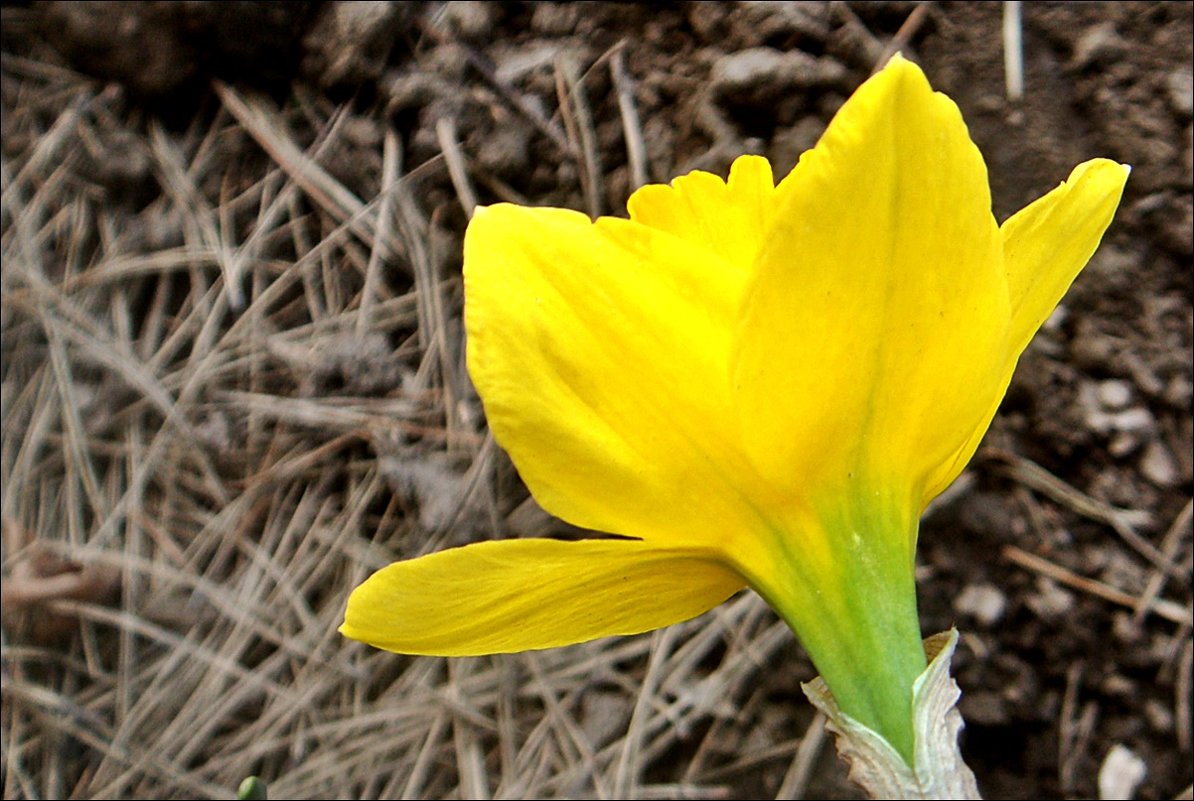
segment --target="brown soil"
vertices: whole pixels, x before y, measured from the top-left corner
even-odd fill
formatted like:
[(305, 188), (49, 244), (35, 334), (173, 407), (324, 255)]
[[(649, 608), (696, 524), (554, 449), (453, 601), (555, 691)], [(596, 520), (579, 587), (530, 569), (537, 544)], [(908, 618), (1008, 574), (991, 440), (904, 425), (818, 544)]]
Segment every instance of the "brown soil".
[[(373, 653), (333, 633), (348, 589), (386, 560), (498, 534), (569, 533), (533, 507), (508, 463), (488, 441), (461, 360), (459, 250), (470, 195), (620, 214), (638, 173), (662, 181), (694, 168), (722, 171), (741, 152), (764, 152), (782, 174), (813, 142), (842, 101), (896, 45), (922, 64), (935, 87), (955, 98), (987, 160), (999, 219), (1056, 185), (1080, 160), (1103, 155), (1134, 166), (1124, 202), (1102, 248), (1025, 356), (1000, 414), (971, 468), (925, 517), (919, 556), (923, 630), (959, 627), (964, 750), (987, 798), (1096, 797), (1116, 779), (1139, 798), (1191, 797), (1192, 230), (1191, 3), (1024, 3), (1024, 100), (1007, 99), (1001, 3), (667, 3), (264, 4), (52, 4), (3, 7), (3, 343), (4, 797), (221, 797), (251, 772), (265, 776), (275, 797), (855, 797), (797, 686), (813, 669), (771, 613), (750, 596), (666, 633), (519, 657), (441, 662)], [(626, 129), (642, 134), (642, 160), (630, 157)]]

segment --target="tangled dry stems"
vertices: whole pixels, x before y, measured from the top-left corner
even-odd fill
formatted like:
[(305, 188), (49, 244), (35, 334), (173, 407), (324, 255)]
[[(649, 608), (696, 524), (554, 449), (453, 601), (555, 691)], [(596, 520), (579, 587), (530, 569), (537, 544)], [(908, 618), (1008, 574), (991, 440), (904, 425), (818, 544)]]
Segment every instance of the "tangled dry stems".
[[(227, 797), (243, 776), (263, 774), (274, 797), (715, 797), (726, 793), (723, 781), (764, 761), (791, 760), (783, 793), (799, 792), (819, 747), (819, 727), (792, 762), (797, 741), (759, 742), (727, 759), (723, 739), (753, 692), (749, 682), (791, 638), (757, 599), (748, 595), (698, 621), (647, 638), (508, 657), (449, 662), (400, 658), (346, 641), (335, 633), (349, 589), (386, 562), (477, 536), (505, 534), (516, 482), (485, 430), (462, 363), (457, 243), (420, 204), (420, 173), (403, 173), (397, 135), (387, 131), (371, 195), (359, 198), (320, 163), (344, 145), (347, 115), (310, 97), (280, 111), (269, 101), (220, 86), (218, 109), (182, 133), (150, 122), (143, 137), (129, 126), (118, 91), (100, 89), (67, 71), (5, 56), (7, 136), (23, 136), (24, 147), (6, 147), (3, 162), (3, 295), (4, 797)], [(450, 130), (443, 131), (450, 158), (420, 168), (423, 176), (458, 163)], [(128, 195), (146, 182), (157, 187), (148, 200)], [(114, 147), (124, 159), (103, 163)]]

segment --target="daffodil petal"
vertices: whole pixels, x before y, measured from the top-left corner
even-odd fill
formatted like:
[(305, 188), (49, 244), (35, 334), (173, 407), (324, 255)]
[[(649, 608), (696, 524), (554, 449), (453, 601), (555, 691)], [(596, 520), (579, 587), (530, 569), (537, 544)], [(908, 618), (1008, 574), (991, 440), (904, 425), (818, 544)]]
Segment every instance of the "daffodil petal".
[(1097, 248), (1118, 206), (1131, 168), (1106, 159), (1096, 159), (1080, 164), (1062, 184), (1006, 220), (1001, 228), (1012, 318), (1009, 346), (1010, 357), (1016, 359), (1054, 309)]
[(707, 172), (696, 171), (673, 180), (670, 185), (648, 185), (637, 190), (628, 201), (628, 209), (632, 220), (672, 234), (690, 243), (706, 247), (745, 275), (752, 267), (775, 213), (775, 186), (770, 163), (761, 156), (745, 155), (734, 161), (727, 181)]
[(341, 633), (379, 648), (405, 654), (449, 656), (467, 656), (550, 648), (608, 636), (640, 633), (690, 619), (718, 605), (744, 586), (739, 575), (699, 553), (659, 548), (635, 540), (588, 540), (573, 542), (542, 539), (482, 542), (392, 564), (372, 575), (350, 595)]
[(919, 67), (899, 58), (863, 85), (840, 110), (818, 144), (779, 186), (780, 204), (744, 305), (733, 369), (745, 442), (757, 466), (772, 482), (852, 487), (858, 497), (877, 486), (907, 491), (909, 505), (919, 502), (919, 484), (967, 438), (993, 398), (992, 376), (1000, 373), (1008, 315), (1008, 299), (997, 226), (991, 213), (986, 169), (954, 102), (932, 90)]
[(954, 458), (945, 463), (927, 485), (924, 498), (925, 505), (953, 481), (969, 461), (978, 447), (1003, 398), (1019, 357), (1096, 250), (1118, 207), (1130, 168), (1107, 159), (1096, 159), (1080, 164), (1062, 184), (1006, 220), (1001, 228), (1011, 316), (1003, 373), (995, 385), (999, 390), (986, 413)]
[(726, 375), (732, 328), (746, 277), (709, 251), (664, 231), (631, 221), (603, 218), (592, 224), (584, 215), (559, 209), (529, 209), (503, 204), (478, 210), (467, 231), (465, 243), (467, 362), (495, 437), (509, 453), (527, 485), (543, 508), (577, 525), (619, 534), (688, 544), (758, 527), (727, 482), (749, 468), (734, 441)]

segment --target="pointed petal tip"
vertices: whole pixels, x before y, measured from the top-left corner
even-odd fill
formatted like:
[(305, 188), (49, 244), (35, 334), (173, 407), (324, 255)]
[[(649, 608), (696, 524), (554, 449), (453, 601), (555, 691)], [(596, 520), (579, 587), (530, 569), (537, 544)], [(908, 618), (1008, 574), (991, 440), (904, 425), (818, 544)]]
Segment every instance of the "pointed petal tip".
[(1070, 183), (1089, 174), (1095, 174), (1104, 176), (1108, 179), (1124, 182), (1130, 177), (1133, 166), (1105, 158), (1094, 158), (1078, 164), (1072, 171), (1065, 183)]
[(1132, 171), (1132, 166), (1105, 158), (1094, 158), (1076, 165), (1071, 172), (1057, 188), (1068, 193), (1079, 192), (1090, 200), (1097, 198), (1113, 198), (1117, 205)]
[(920, 69), (918, 65), (904, 56), (902, 51), (898, 50), (892, 54), (880, 70), (881, 71), (892, 69), (897, 70), (911, 67), (918, 70)]
[(364, 640), (358, 635), (353, 627), (349, 626), (345, 620), (337, 629), (337, 632), (342, 636), (348, 639), (360, 642), (364, 642)]
[(927, 86), (928, 80), (922, 67), (916, 62), (905, 57), (902, 52), (896, 51), (890, 58), (884, 66), (876, 72), (872, 78), (886, 74), (901, 78), (918, 79)]
[(472, 214), (468, 221), (470, 225), (479, 219), (493, 213), (496, 206), (500, 206), (504, 204), (498, 203), (499, 204), (479, 205), (475, 206)]

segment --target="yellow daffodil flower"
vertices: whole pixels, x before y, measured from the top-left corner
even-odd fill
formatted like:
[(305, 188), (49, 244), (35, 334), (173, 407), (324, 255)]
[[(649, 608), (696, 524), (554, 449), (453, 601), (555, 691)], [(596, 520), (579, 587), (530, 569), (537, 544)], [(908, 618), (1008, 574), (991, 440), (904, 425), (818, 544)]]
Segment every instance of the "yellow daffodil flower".
[(767, 160), (747, 155), (734, 162), (727, 182), (703, 171), (636, 191), (629, 201), (629, 219), (590, 218), (574, 211), (500, 204), (478, 210), (466, 233), (464, 259), (467, 362), (491, 427), (540, 505), (562, 519), (624, 539), (487, 541), (393, 564), (371, 576), (349, 599), (343, 634), (399, 653), (459, 656), (538, 649), (654, 629), (697, 616), (747, 585), (763, 596), (795, 631), (844, 712), (887, 739), (907, 761), (913, 753), (910, 688), (924, 666), (913, 573), (919, 515), (969, 461), (1002, 399), (1019, 356), (1096, 248), (1118, 205), (1129, 168), (1101, 158), (1081, 164), (1062, 185), (998, 226), (992, 214), (986, 167), (953, 101), (932, 90), (919, 67), (898, 56), (846, 101), (819, 142), (777, 186)]

